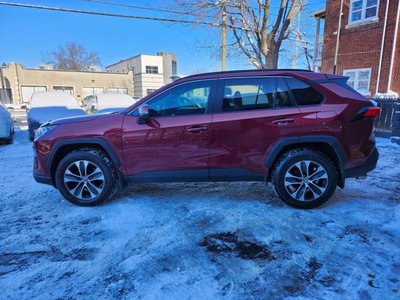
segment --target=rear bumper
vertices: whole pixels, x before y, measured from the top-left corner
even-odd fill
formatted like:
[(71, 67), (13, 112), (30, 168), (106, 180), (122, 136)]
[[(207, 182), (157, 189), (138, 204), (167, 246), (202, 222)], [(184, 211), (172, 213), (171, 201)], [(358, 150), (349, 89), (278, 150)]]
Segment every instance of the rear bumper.
[(354, 168), (348, 169), (343, 171), (344, 178), (351, 178), (355, 177), (366, 176), (368, 172), (369, 172), (376, 168), (377, 162), (379, 157), (379, 153), (376, 147), (374, 149), (364, 164), (360, 166)]
[(52, 181), (50, 176), (41, 175), (37, 174), (34, 173), (33, 175), (36, 182), (44, 184), (53, 185)]

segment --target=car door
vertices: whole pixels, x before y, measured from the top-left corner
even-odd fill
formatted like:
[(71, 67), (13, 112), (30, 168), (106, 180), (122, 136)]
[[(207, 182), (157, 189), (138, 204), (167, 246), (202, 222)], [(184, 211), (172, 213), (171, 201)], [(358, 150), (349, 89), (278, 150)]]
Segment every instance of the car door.
[(126, 171), (132, 181), (151, 181), (200, 180), (208, 180), (210, 137), (210, 130), (213, 102), (217, 80), (206, 80), (179, 84), (153, 97), (145, 103), (149, 106), (149, 110), (153, 116), (144, 124), (138, 124), (138, 107), (124, 118), (122, 142)]
[(300, 128), (299, 108), (294, 105), (286, 83), (283, 77), (273, 77), (266, 76), (250, 78), (236, 78), (220, 80), (215, 110), (212, 123), (210, 153), (210, 180), (222, 180), (241, 179), (246, 180), (259, 179), (266, 175), (265, 161), (267, 153), (274, 142), (281, 137), (298, 135)]

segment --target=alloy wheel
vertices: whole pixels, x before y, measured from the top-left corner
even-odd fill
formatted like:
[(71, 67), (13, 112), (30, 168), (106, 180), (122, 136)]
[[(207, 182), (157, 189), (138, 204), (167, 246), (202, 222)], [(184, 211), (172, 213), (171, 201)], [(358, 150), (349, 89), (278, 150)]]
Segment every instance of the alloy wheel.
[(319, 198), (323, 195), (326, 190), (328, 186), (328, 174), (326, 170), (322, 165), (317, 162), (309, 160), (304, 160), (297, 162), (290, 167), (285, 174), (284, 181), (284, 185), (289, 195), (293, 198), (299, 201), (311, 201), (315, 200)]
[(95, 198), (103, 191), (105, 184), (105, 179), (103, 171), (94, 163), (90, 161), (86, 160), (79, 160), (70, 164), (66, 169), (64, 173), (64, 183), (69, 193), (75, 197), (83, 201), (89, 201)]

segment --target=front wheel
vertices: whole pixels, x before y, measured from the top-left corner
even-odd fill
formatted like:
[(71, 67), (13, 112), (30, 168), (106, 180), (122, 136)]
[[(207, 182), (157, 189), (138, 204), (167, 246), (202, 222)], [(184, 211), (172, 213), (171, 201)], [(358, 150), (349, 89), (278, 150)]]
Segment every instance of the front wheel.
[(107, 156), (100, 151), (92, 149), (84, 149), (71, 152), (62, 159), (57, 168), (56, 173), (56, 185), (62, 195), (71, 203), (81, 206), (92, 206), (100, 204), (108, 200), (113, 195), (116, 190), (116, 173), (113, 165)]
[(296, 149), (288, 152), (280, 159), (275, 168), (273, 173), (272, 180), (276, 192), (281, 199), (287, 204), (293, 207), (306, 209), (318, 207), (330, 199), (336, 189), (338, 177), (334, 163), (330, 159), (320, 152), (310, 149)]

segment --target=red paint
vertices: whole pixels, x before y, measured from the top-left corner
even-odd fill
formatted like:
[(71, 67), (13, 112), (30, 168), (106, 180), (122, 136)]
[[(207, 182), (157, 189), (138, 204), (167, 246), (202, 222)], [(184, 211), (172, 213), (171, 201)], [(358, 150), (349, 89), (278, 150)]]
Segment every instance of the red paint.
[[(329, 81), (325, 74), (309, 72), (277, 71), (247, 71), (243, 72), (206, 74), (184, 78), (166, 86), (151, 95), (146, 97), (128, 109), (123, 114), (101, 115), (53, 122), (51, 130), (34, 142), (35, 157), (34, 172), (39, 175), (50, 176), (54, 169), (50, 171), (47, 166), (48, 156), (57, 142), (78, 138), (101, 138), (112, 148), (121, 165), (119, 169), (120, 173), (127, 176), (153, 171), (209, 169), (240, 169), (263, 174), (268, 174), (264, 162), (277, 142), (286, 137), (297, 137), (315, 135), (326, 135), (334, 137), (341, 143), (347, 157), (345, 169), (363, 165), (375, 146), (372, 120), (351, 121), (360, 109), (371, 104), (368, 100), (343, 87)], [(200, 115), (165, 117), (153, 118), (148, 124), (137, 124), (138, 117), (126, 114), (156, 95), (177, 84), (208, 79), (271, 76), (291, 76), (308, 82), (325, 97), (323, 104), (312, 106), (298, 106), (287, 108), (212, 113)], [(325, 80), (320, 83), (311, 83), (319, 80)], [(77, 145), (77, 147), (89, 147), (86, 145)]]

